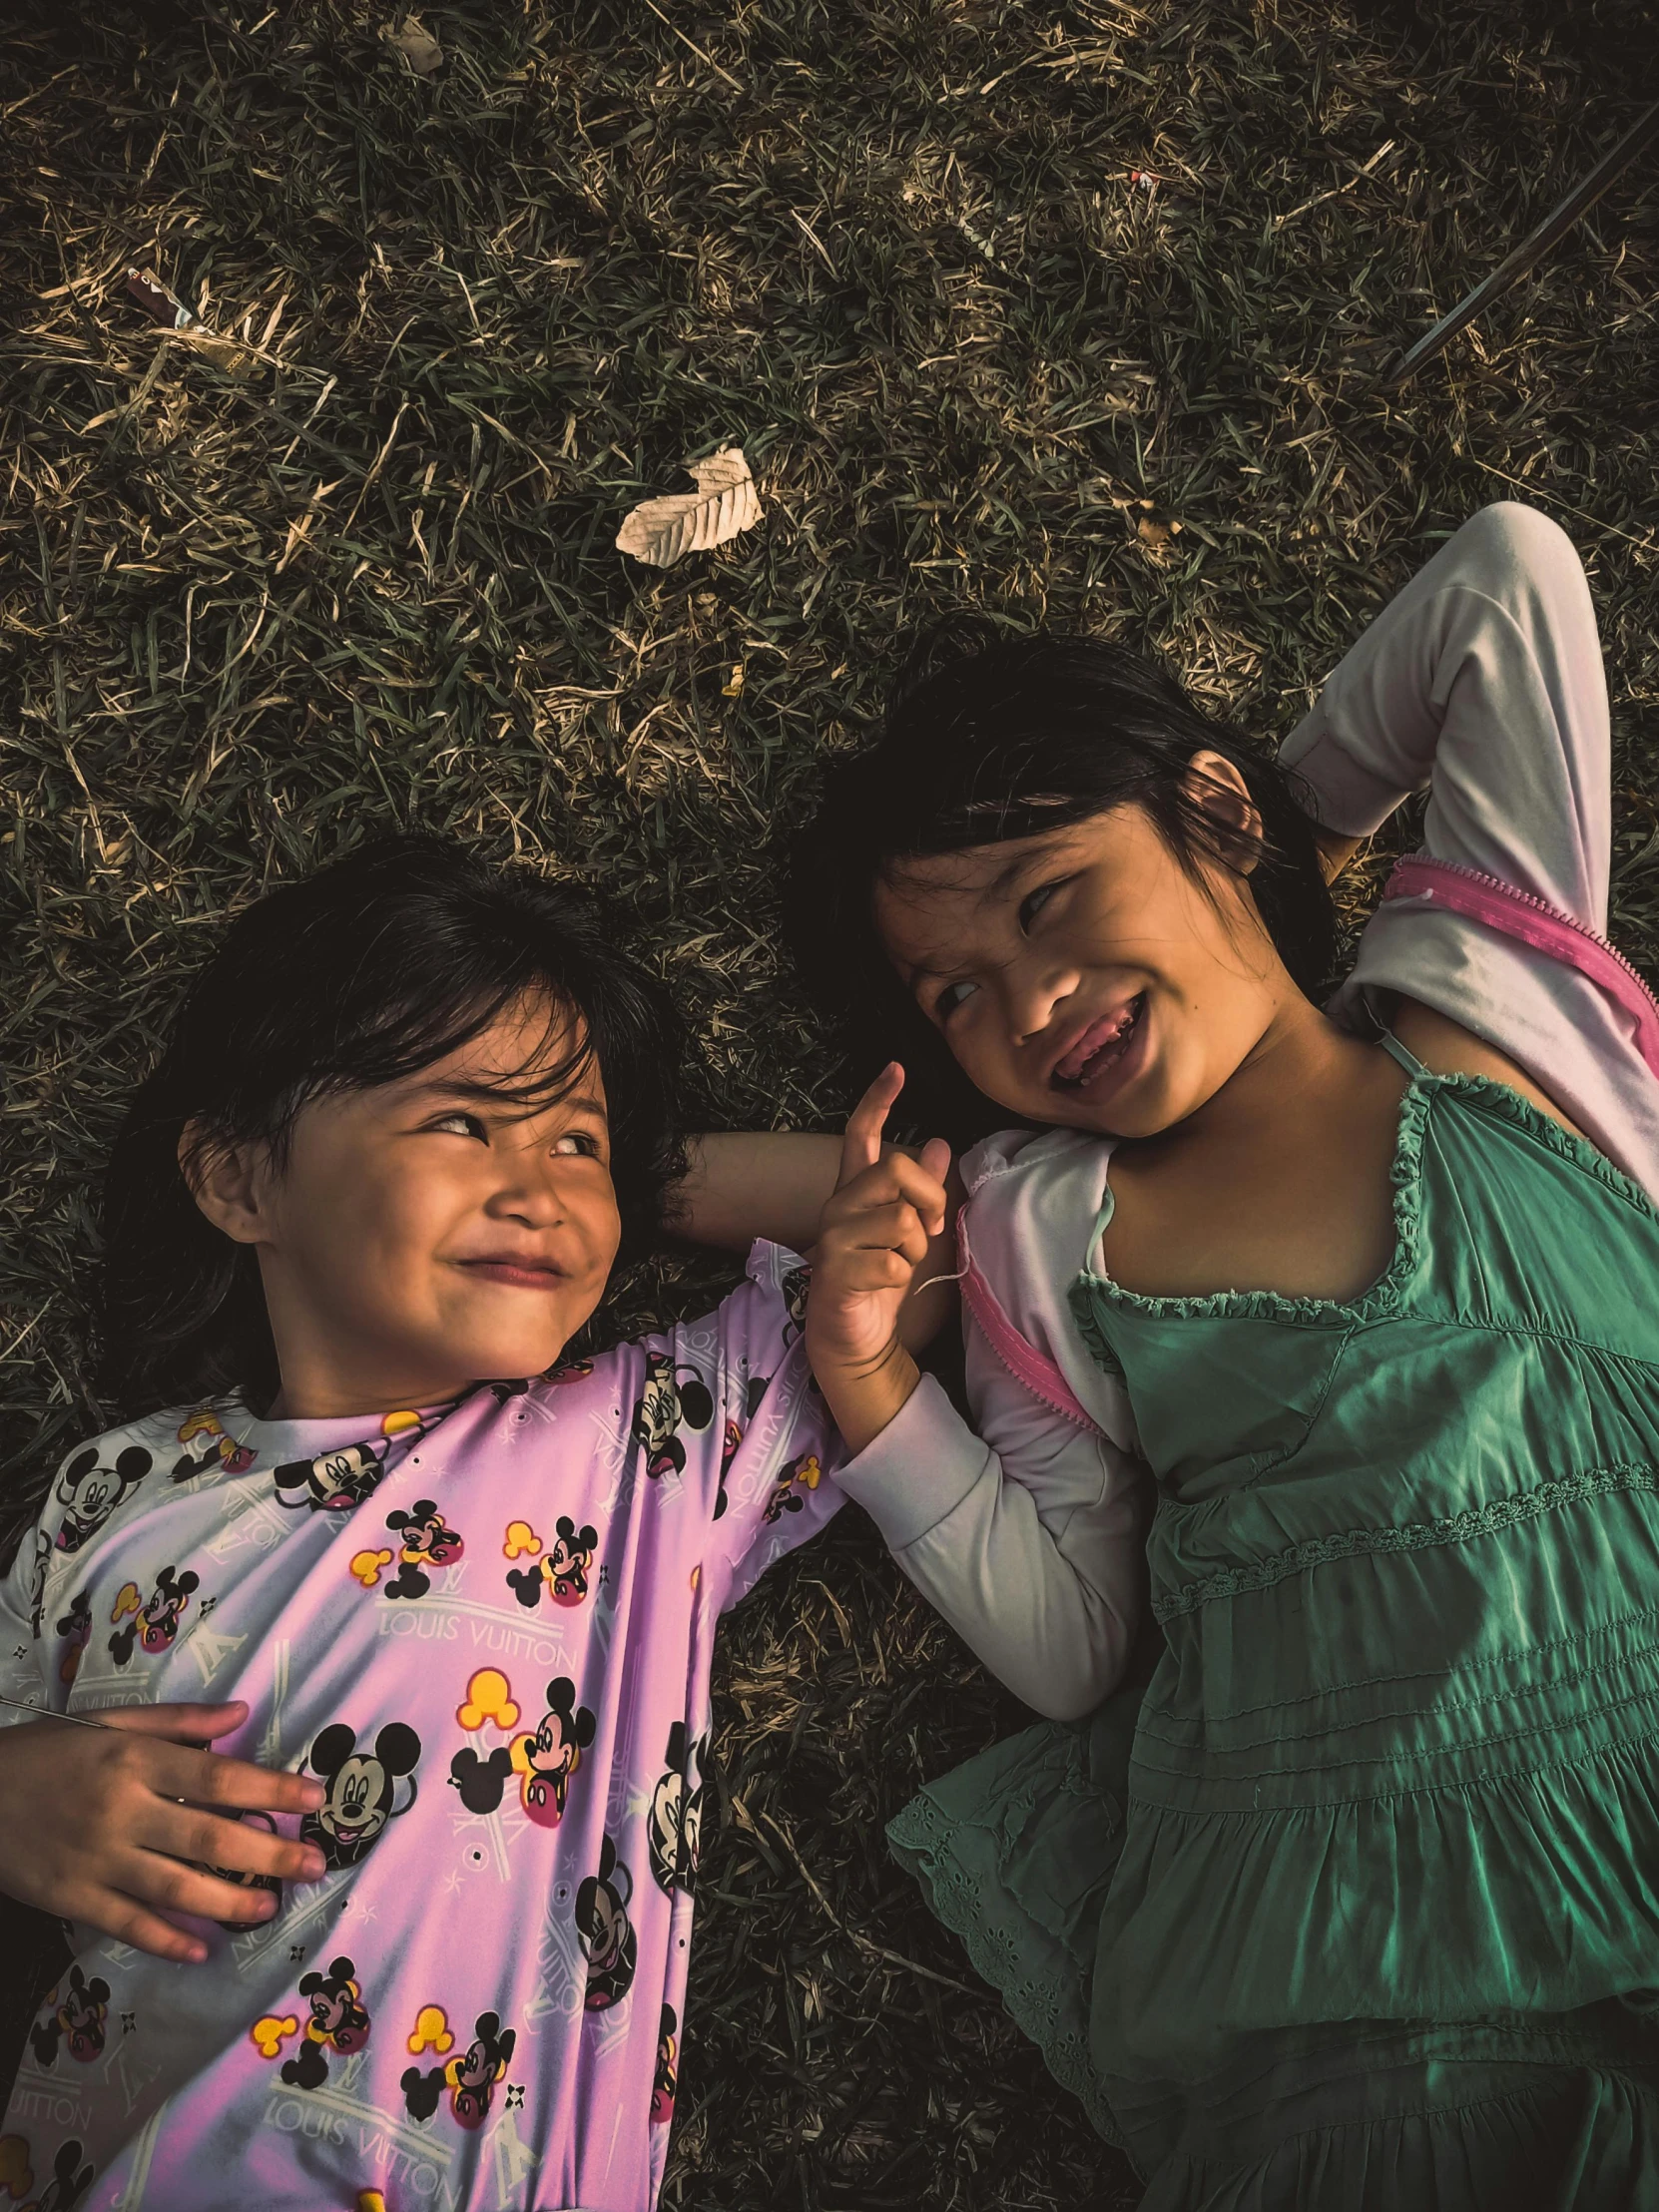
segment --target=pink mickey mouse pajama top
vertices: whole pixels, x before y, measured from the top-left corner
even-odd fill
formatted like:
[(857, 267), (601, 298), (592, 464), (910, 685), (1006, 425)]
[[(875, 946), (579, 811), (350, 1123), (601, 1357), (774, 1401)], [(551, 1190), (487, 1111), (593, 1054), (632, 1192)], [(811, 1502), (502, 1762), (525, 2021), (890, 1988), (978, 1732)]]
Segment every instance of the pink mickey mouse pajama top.
[(288, 1888), (273, 1922), (238, 1933), (206, 1924), (211, 1959), (179, 1966), (77, 1930), (75, 1961), (38, 2016), (0, 2133), (0, 2175), (19, 2200), (127, 2212), (226, 2212), (227, 2206), (379, 2212), (479, 2206), (494, 2212), (641, 2212), (657, 2200), (674, 2100), (696, 1878), (714, 1626), (774, 1560), (821, 1528), (840, 1499), (828, 1474), (835, 1441), (800, 1343), (805, 1270), (791, 1253), (757, 1245), (743, 1286), (712, 1315), (525, 1385), (481, 1386), (452, 1405), (375, 1420), (258, 1421), (237, 1404), (170, 1409), (71, 1453), (0, 1595), (0, 1688), (45, 1710), (88, 1712), (152, 1700), (248, 1700), (249, 1722), (219, 1749), (320, 1777), (328, 1802), (299, 1826), (329, 1862), (322, 1881)]

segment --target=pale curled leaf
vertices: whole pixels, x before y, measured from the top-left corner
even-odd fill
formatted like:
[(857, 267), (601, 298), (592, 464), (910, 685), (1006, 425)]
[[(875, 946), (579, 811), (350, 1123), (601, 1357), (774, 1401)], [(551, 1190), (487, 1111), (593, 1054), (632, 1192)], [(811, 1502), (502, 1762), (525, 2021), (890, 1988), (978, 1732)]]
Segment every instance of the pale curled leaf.
[(413, 73), (424, 77), (434, 74), (444, 61), (441, 45), (426, 29), (417, 16), (406, 16), (399, 28), (386, 30), (384, 34), (390, 44), (400, 52)]
[(723, 448), (708, 459), (689, 464), (697, 490), (648, 500), (630, 510), (616, 539), (618, 549), (646, 563), (667, 568), (689, 553), (719, 546), (760, 521), (764, 512), (742, 448)]

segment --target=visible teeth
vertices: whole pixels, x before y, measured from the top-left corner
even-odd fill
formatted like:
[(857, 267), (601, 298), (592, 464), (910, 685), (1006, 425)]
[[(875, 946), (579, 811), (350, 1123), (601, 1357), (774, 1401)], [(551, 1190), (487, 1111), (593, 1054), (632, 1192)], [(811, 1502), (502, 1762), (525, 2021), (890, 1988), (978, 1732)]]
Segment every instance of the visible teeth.
[(1136, 997), (1125, 1009), (1111, 1033), (1091, 1049), (1085, 1058), (1070, 1072), (1063, 1072), (1064, 1064), (1055, 1070), (1052, 1081), (1063, 1086), (1076, 1086), (1109, 1055), (1116, 1053), (1123, 1045), (1136, 1024), (1144, 1003), (1144, 994)]

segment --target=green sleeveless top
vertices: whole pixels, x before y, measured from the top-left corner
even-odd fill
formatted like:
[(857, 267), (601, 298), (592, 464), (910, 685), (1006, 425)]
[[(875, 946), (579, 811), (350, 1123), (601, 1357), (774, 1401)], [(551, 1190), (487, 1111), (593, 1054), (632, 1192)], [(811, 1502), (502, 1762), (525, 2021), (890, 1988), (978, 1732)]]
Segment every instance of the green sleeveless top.
[(1393, 1166), (1395, 1252), (1382, 1278), (1352, 1303), (1254, 1293), (1145, 1298), (1085, 1270), (1071, 1293), (1077, 1325), (1096, 1359), (1122, 1376), (1160, 1498), (1149, 1542), (1153, 1608), (1167, 1643), (1140, 1708), (1128, 1764), (1122, 1847), (1101, 1920), (1092, 2032), (1096, 2068), (1119, 2089), (1203, 2078), (1246, 2038), (1323, 2022), (1534, 2022), (1659, 1985), (1659, 1214), (1620, 1172), (1504, 1085), (1430, 1074), (1387, 1038), (1408, 1074)]

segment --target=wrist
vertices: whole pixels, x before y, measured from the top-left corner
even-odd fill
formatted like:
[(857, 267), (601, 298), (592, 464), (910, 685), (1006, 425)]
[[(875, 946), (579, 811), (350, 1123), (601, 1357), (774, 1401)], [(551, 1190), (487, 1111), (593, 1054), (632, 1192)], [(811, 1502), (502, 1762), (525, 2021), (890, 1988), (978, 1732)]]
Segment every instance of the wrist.
[(872, 1359), (852, 1360), (821, 1355), (813, 1347), (809, 1330), (809, 1352), (816, 1379), (850, 1456), (862, 1451), (902, 1409), (922, 1380), (919, 1368), (896, 1336)]

